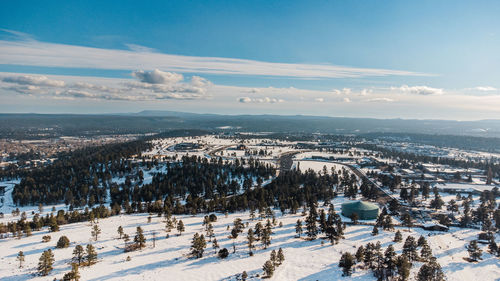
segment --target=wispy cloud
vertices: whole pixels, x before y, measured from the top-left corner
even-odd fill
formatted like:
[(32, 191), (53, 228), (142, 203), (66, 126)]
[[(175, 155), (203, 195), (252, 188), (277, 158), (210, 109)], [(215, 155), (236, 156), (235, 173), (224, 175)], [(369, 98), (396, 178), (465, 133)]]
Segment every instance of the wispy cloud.
[(282, 99), (266, 97), (259, 98), (241, 97), (237, 100), (241, 103), (280, 103), (285, 101)]
[(420, 76), (429, 74), (400, 70), (349, 67), (323, 64), (278, 63), (232, 58), (185, 56), (160, 53), (146, 47), (128, 44), (129, 50), (95, 48), (89, 47), (36, 41), (21, 33), (19, 40), (0, 40), (0, 64), (58, 67), (131, 70), (139, 68), (148, 69), (156, 69), (179, 73), (196, 73), (285, 77), (304, 78), (351, 78), (373, 76)]
[(471, 89), (474, 90), (485, 92), (497, 91), (498, 89), (494, 87), (488, 86), (478, 86)]
[(427, 86), (413, 86), (403, 85), (400, 87), (391, 87), (391, 90), (395, 91), (409, 94), (426, 95), (440, 95), (444, 93), (444, 90), (439, 88), (434, 88)]
[(374, 98), (368, 99), (365, 101), (370, 102), (393, 102), (396, 100), (389, 98), (382, 97), (380, 98)]
[(54, 87), (62, 87), (65, 85), (64, 81), (57, 80), (53, 80), (49, 79), (45, 76), (23, 75), (19, 75), (21, 76), (11, 76), (0, 78), (3, 82), (11, 83), (21, 85), (45, 86)]
[(360, 94), (360, 95), (365, 96), (369, 95), (369, 94), (373, 93), (373, 90), (371, 89), (362, 89), (361, 93)]

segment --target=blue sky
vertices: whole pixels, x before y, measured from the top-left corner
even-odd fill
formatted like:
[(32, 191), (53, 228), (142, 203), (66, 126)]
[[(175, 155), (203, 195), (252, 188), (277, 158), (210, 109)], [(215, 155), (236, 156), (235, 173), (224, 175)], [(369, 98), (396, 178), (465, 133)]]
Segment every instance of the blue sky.
[[(500, 67), (500, 2), (493, 1), (118, 1), (5, 1), (0, 12), (0, 59), (2, 112), (119, 112), (158, 108), (231, 114), (246, 113), (312, 114), (343, 116), (465, 119), (494, 118), (499, 112)], [(140, 70), (152, 75), (155, 68), (157, 75), (182, 74), (182, 79), (154, 81), (153, 87), (133, 74)], [(108, 91), (116, 96), (103, 96), (101, 90), (80, 83), (120, 88)], [(192, 76), (203, 78), (206, 83), (201, 85), (191, 81)], [(40, 78), (66, 82), (62, 84), (41, 82)], [(131, 82), (145, 84), (129, 86)]]

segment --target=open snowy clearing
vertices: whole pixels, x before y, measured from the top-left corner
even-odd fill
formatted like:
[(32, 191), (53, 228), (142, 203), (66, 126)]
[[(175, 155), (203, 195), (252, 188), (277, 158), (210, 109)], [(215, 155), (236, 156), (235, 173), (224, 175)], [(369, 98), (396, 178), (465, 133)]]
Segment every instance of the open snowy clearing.
[[(69, 271), (73, 248), (78, 244), (84, 245), (91, 243), (97, 248), (99, 262), (93, 266), (79, 268), (83, 280), (236, 280), (236, 276), (244, 271), (255, 279), (257, 274), (262, 275), (262, 266), (269, 257), (273, 249), (284, 248), (285, 261), (277, 270), (271, 280), (376, 280), (370, 271), (357, 269), (351, 278), (342, 277), (342, 272), (338, 265), (341, 253), (347, 251), (354, 253), (357, 247), (366, 243), (380, 241), (383, 248), (393, 244), (397, 252), (401, 253), (402, 243), (392, 243), (395, 232), (381, 231), (377, 236), (371, 236), (372, 226), (347, 226), (344, 239), (332, 247), (326, 240), (306, 241), (295, 237), (295, 223), (298, 219), (305, 220), (300, 214), (282, 216), (275, 210), (278, 221), (283, 223), (282, 227), (274, 226), (271, 246), (264, 250), (259, 242), (256, 242), (257, 248), (253, 257), (249, 257), (246, 237), (247, 227), (236, 239), (237, 252), (232, 254), (232, 239), (228, 238), (229, 232), (226, 226), (232, 227), (234, 219), (240, 218), (252, 228), (258, 220), (249, 220), (249, 213), (229, 214), (227, 218), (222, 214), (217, 214), (218, 219), (213, 225), (216, 238), (221, 248), (227, 248), (230, 253), (229, 257), (222, 260), (216, 257), (211, 243), (207, 241), (207, 247), (201, 259), (188, 258), (191, 243), (194, 233), (204, 234), (203, 215), (193, 216), (176, 216), (184, 222), (187, 231), (178, 236), (176, 230), (172, 230), (169, 239), (165, 238), (166, 233), (164, 219), (153, 215), (151, 224), (147, 222), (148, 214), (122, 215), (100, 220), (99, 225), (103, 231), (97, 242), (91, 239), (91, 227), (89, 222), (63, 225), (59, 232), (50, 233), (46, 230), (34, 232), (33, 236), (20, 239), (12, 238), (1, 240), (0, 280), (49, 280), (62, 278), (63, 274)], [(398, 228), (402, 231), (404, 240), (410, 234), (417, 238), (421, 235), (426, 236), (434, 254), (443, 268), (448, 280), (497, 280), (500, 276), (500, 264), (497, 259), (486, 252), (486, 246), (482, 245), (484, 259), (478, 263), (469, 263), (462, 259), (468, 255), (464, 245), (477, 237), (478, 231), (469, 229), (451, 229), (449, 233), (433, 232), (415, 229)], [(118, 238), (117, 229), (120, 224), (133, 239), (137, 225), (143, 227), (147, 240), (147, 247), (139, 251), (127, 253), (123, 252), (124, 242)], [(41, 252), (51, 248), (55, 256), (54, 270), (47, 278), (34, 275)], [(71, 242), (70, 247), (65, 249), (55, 249), (55, 245), (61, 235), (66, 235)], [(23, 268), (19, 268), (16, 259), (18, 251), (24, 251), (26, 261)], [(52, 242), (41, 243), (41, 237), (48, 234), (52, 236)], [(416, 275), (421, 264), (416, 262), (412, 270), (412, 278)], [(152, 247), (152, 232), (157, 232), (156, 248)], [(335, 202), (337, 213), (344, 198), (336, 198)], [(127, 256), (131, 256), (131, 261), (126, 261)]]
[(342, 169), (345, 169), (350, 170), (349, 168), (344, 165), (340, 164), (323, 161), (306, 160), (302, 160), (300, 161), (293, 161), (292, 169), (296, 168), (304, 172), (310, 169), (315, 171), (316, 172), (323, 172), (324, 167), (326, 166), (327, 172), (331, 174), (332, 168), (333, 168), (338, 172), (342, 171)]

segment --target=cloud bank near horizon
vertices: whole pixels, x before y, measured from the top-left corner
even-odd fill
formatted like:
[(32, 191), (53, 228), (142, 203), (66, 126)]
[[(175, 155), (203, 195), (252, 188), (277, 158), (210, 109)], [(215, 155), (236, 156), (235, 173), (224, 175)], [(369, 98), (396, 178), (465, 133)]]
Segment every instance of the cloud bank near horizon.
[(165, 72), (156, 69), (152, 71), (136, 71), (131, 74), (140, 81), (127, 81), (121, 82), (117, 85), (100, 85), (89, 82), (85, 82), (79, 81), (70, 83), (60, 80), (52, 79), (42, 75), (27, 75), (23, 74), (0, 76), (0, 88), (22, 94), (37, 97), (46, 97), (58, 99), (76, 99), (81, 98), (99, 100), (145, 101), (176, 99), (179, 100), (187, 100), (202, 99), (210, 97), (206, 90), (212, 86), (211, 82), (201, 77), (193, 76), (189, 82), (184, 79), (183, 75), (177, 73)]

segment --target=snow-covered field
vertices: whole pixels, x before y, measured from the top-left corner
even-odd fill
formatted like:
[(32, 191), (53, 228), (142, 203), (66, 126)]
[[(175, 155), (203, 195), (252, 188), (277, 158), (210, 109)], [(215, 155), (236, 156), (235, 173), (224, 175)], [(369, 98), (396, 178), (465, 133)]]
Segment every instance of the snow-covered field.
[(444, 184), (439, 184), (435, 186), (439, 189), (445, 190), (450, 189), (460, 191), (466, 191), (468, 192), (477, 191), (481, 192), (487, 190), (491, 191), (492, 189), (496, 187), (495, 185), (477, 184), (457, 183), (448, 183)]
[[(33, 236), (20, 239), (12, 238), (0, 240), (1, 253), (0, 258), (0, 280), (46, 280), (59, 279), (70, 270), (70, 263), (74, 247), (78, 244), (85, 246), (91, 242), (97, 249), (100, 262), (90, 267), (80, 267), (80, 273), (83, 280), (236, 280), (236, 276), (244, 271), (255, 278), (258, 273), (262, 276), (262, 266), (269, 257), (273, 249), (284, 248), (285, 261), (277, 270), (271, 280), (351, 280), (342, 276), (338, 263), (342, 252), (348, 251), (354, 253), (357, 247), (366, 243), (380, 241), (383, 248), (393, 243), (394, 232), (382, 231), (376, 236), (371, 236), (372, 226), (347, 226), (344, 240), (333, 246), (321, 239), (306, 241), (295, 237), (295, 222), (299, 219), (305, 219), (299, 214), (282, 216), (275, 210), (277, 219), (283, 226), (276, 226), (273, 231), (271, 247), (265, 249), (256, 241), (257, 248), (253, 257), (249, 257), (246, 237), (247, 227), (236, 239), (237, 251), (232, 254), (232, 239), (228, 238), (229, 232), (226, 226), (232, 227), (235, 218), (240, 218), (252, 228), (258, 220), (249, 220), (249, 213), (229, 214), (227, 218), (222, 214), (217, 214), (218, 220), (213, 224), (216, 237), (221, 248), (227, 248), (231, 254), (225, 259), (219, 259), (215, 254), (209, 241), (203, 258), (195, 259), (188, 257), (191, 243), (194, 233), (204, 233), (202, 222), (203, 215), (193, 216), (176, 216), (186, 225), (186, 231), (179, 237), (174, 229), (166, 239), (164, 218), (152, 216), (152, 223), (147, 222), (147, 214), (123, 215), (100, 220), (99, 225), (103, 232), (96, 243), (91, 238), (91, 227), (89, 222), (64, 225), (59, 232), (50, 233), (46, 230), (34, 232)], [(410, 234), (417, 238), (421, 235), (426, 236), (434, 254), (443, 268), (448, 280), (498, 280), (500, 276), (500, 264), (498, 259), (487, 253), (483, 245), (483, 260), (475, 264), (466, 262), (463, 258), (467, 256), (465, 245), (471, 240), (477, 237), (478, 231), (469, 229), (451, 229), (449, 233), (429, 232), (419, 229), (398, 228), (403, 232), (403, 240)], [(147, 240), (147, 247), (139, 251), (127, 253), (123, 252), (124, 242), (118, 238), (117, 229), (120, 224), (133, 239), (137, 225), (143, 227)], [(55, 257), (54, 271), (46, 278), (34, 275), (40, 253), (49, 248), (53, 250)], [(375, 280), (371, 272), (367, 270), (356, 269), (351, 279), (358, 280)], [(61, 235), (66, 235), (71, 242), (70, 247), (65, 249), (55, 249), (55, 245)], [(19, 268), (16, 259), (18, 251), (24, 251), (26, 258), (24, 268)], [(41, 237), (48, 234), (52, 236), (52, 242), (41, 243)], [(157, 232), (156, 248), (152, 247), (152, 232)], [(412, 271), (412, 277), (416, 274), (421, 263), (415, 262)], [(343, 198), (338, 198), (334, 202), (338, 211)], [(401, 253), (402, 243), (395, 243), (396, 252)], [(131, 257), (131, 261), (126, 261), (127, 256)]]
[[(227, 248), (231, 254), (225, 259), (219, 259), (212, 248), (212, 243), (208, 242), (204, 256), (198, 260), (189, 257), (191, 241), (195, 233), (205, 234), (202, 224), (204, 214), (196, 216), (176, 216), (185, 223), (186, 231), (178, 237), (176, 229), (169, 233), (170, 237), (166, 238), (164, 218), (152, 215), (152, 222), (148, 223), (148, 214), (122, 215), (100, 220), (99, 225), (103, 231), (97, 242), (91, 239), (91, 226), (89, 222), (63, 225), (59, 232), (49, 233), (47, 229), (33, 232), (33, 236), (18, 239), (11, 237), (0, 240), (0, 280), (45, 280), (60, 279), (69, 270), (74, 246), (92, 243), (97, 249), (99, 262), (93, 266), (80, 268), (81, 280), (237, 280), (245, 270), (253, 281), (263, 276), (262, 266), (269, 258), (271, 250), (284, 249), (285, 260), (270, 280), (376, 280), (371, 271), (357, 268), (350, 278), (342, 277), (342, 270), (337, 266), (342, 253), (346, 251), (354, 253), (359, 246), (380, 241), (384, 250), (391, 243), (400, 255), (403, 243), (393, 244), (394, 232), (382, 231), (376, 236), (371, 235), (372, 227), (364, 225), (347, 226), (344, 239), (334, 246), (321, 239), (306, 241), (295, 236), (295, 224), (298, 219), (305, 220), (300, 214), (283, 216), (279, 211), (275, 210), (277, 220), (284, 226), (274, 226), (271, 246), (264, 250), (257, 240), (253, 256), (249, 257), (246, 236), (248, 227), (235, 239), (237, 251), (233, 253), (233, 240), (228, 238), (234, 219), (240, 218), (252, 228), (259, 220), (250, 220), (247, 212), (226, 215), (217, 213), (218, 220), (213, 224), (216, 238), (221, 248)], [(154, 148), (141, 154), (150, 157), (148, 161), (159, 156), (166, 156), (178, 159), (183, 155), (192, 155), (209, 158), (215, 154), (230, 162), (241, 157), (246, 158), (253, 157), (276, 167), (279, 155), (293, 151), (301, 152), (294, 156), (292, 168), (298, 168), (303, 171), (310, 169), (320, 173), (325, 165), (329, 173), (333, 167), (338, 171), (349, 168), (341, 164), (314, 158), (312, 156), (332, 157), (345, 164), (357, 165), (370, 158), (384, 163), (398, 163), (393, 159), (385, 159), (373, 156), (371, 151), (352, 148), (345, 153), (312, 151), (293, 148), (296, 143), (264, 139), (230, 139), (209, 135), (197, 137), (183, 137), (152, 140)], [(421, 229), (397, 228), (403, 232), (403, 240), (410, 234), (417, 238), (421, 235), (425, 235), (448, 280), (500, 280), (500, 260), (488, 253), (487, 246), (479, 244), (483, 251), (483, 259), (478, 263), (469, 263), (463, 259), (468, 256), (465, 246), (477, 237), (479, 230), (453, 228), (447, 233), (425, 231)], [(125, 231), (133, 239), (137, 226), (143, 227), (147, 240), (147, 247), (139, 251), (124, 253), (124, 240), (118, 239), (117, 227), (122, 225)], [(455, 183), (437, 184), (446, 203), (457, 196), (446, 193), (449, 189), (463, 191), (490, 190), (496, 185), (486, 185), (475, 176), (472, 183)], [(12, 189), (20, 180), (0, 182), (0, 186), (6, 186), (6, 191), (0, 203), (0, 211), (5, 214), (0, 223), (17, 220), (21, 217), (10, 214), (16, 207), (12, 201)], [(46, 249), (52, 249), (55, 256), (54, 270), (46, 277), (36, 276), (36, 269), (39, 257)], [(423, 164), (431, 172), (456, 172), (481, 174), (480, 170), (467, 170), (434, 164)], [(154, 173), (166, 171), (165, 165), (161, 164), (150, 170), (140, 166), (144, 176), (143, 183), (151, 183)], [(187, 151), (175, 151), (174, 146), (181, 143), (200, 143), (200, 148)], [(66, 208), (64, 204), (43, 206), (42, 216)], [(55, 249), (56, 242), (64, 234), (71, 242), (70, 247), (65, 249)], [(39, 210), (37, 206), (18, 207), (21, 212), (25, 212), (29, 221)], [(26, 256), (24, 267), (19, 269), (16, 257), (19, 251), (23, 251)], [(340, 204), (348, 200), (339, 196), (334, 201), (337, 213), (340, 213)], [(414, 279), (422, 263), (415, 262), (410, 276)], [(123, 183), (127, 175), (113, 175), (112, 182)], [(43, 235), (52, 235), (52, 240), (46, 244), (41, 242)], [(375, 167), (364, 167), (362, 171), (382, 171)], [(265, 150), (267, 155), (245, 155), (245, 152), (252, 154)], [(479, 196), (474, 195), (473, 207), (479, 205)], [(245, 144), (246, 150), (235, 150), (238, 144)], [(156, 248), (152, 244), (153, 232), (157, 235)], [(410, 169), (401, 169), (407, 174), (415, 173)], [(399, 189), (392, 194), (399, 199)], [(432, 198), (422, 201), (428, 205)], [(271, 179), (267, 179), (262, 185), (268, 184)], [(242, 179), (237, 180), (241, 185)]]
[(310, 169), (314, 170), (316, 172), (322, 172), (325, 165), (328, 172), (329, 173), (331, 173), (331, 169), (333, 168), (338, 172), (343, 170), (341, 169), (346, 169), (350, 171), (350, 169), (344, 165), (340, 164), (323, 161), (303, 160), (301, 161), (293, 161), (292, 169), (295, 168), (300, 170), (304, 172)]

